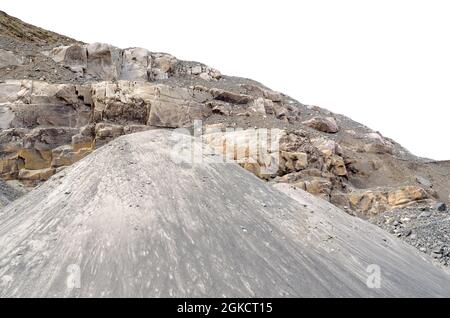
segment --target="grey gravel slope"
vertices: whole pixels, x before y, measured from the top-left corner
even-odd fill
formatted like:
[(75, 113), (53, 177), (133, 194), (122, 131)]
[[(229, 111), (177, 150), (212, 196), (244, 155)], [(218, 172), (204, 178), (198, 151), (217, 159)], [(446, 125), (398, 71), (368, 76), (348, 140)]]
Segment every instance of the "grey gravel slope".
[[(171, 152), (175, 142), (168, 131), (155, 130), (122, 137), (95, 152), (0, 211), (0, 296), (5, 297), (108, 297), (208, 296), (212, 297), (231, 296), (279, 297), (286, 296), (312, 297), (387, 296), (450, 296), (450, 276), (434, 266), (410, 247), (366, 222), (352, 218), (332, 206), (333, 213), (326, 213), (320, 200), (312, 199), (306, 204), (291, 198), (234, 164), (205, 164), (193, 165), (171, 161)], [(371, 289), (366, 286), (368, 264), (381, 264), (382, 280), (380, 289)], [(80, 288), (68, 288), (67, 283), (73, 265), (80, 269)], [(183, 137), (187, 143), (190, 137)]]
[(1, 208), (7, 205), (13, 201), (19, 198), (23, 193), (7, 184), (4, 180), (0, 180), (0, 208)]

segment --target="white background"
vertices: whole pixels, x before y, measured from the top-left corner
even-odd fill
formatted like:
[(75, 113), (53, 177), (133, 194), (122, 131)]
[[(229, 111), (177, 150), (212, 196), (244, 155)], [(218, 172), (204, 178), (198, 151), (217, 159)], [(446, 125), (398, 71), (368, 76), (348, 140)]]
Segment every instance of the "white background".
[(0, 9), (29, 23), (87, 42), (106, 42), (121, 47), (139, 46), (154, 51), (168, 52), (182, 59), (199, 61), (216, 68), (225, 74), (247, 77), (257, 80), (276, 90), (286, 93), (306, 104), (318, 105), (348, 116), (398, 141), (417, 155), (437, 159), (450, 159), (450, 35), (450, 1), (428, 0), (419, 1), (411, 0), (353, 0), (313, 0), (309, 1), (287, 0), (268, 1), (260, 0), (198, 0), (188, 1), (163, 0), (153, 1), (133, 0), (109, 1), (89, 0), (65, 1), (43, 0), (36, 1), (2, 0)]

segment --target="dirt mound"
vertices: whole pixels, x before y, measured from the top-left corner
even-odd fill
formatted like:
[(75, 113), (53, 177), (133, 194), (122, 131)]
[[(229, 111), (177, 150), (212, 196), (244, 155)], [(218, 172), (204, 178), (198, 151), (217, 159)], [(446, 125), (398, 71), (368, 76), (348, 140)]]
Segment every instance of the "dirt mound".
[[(44, 184), (0, 211), (0, 297), (53, 296), (113, 297), (196, 296), (243, 296), (266, 297), (305, 296), (450, 296), (450, 276), (432, 265), (412, 248), (372, 225), (348, 215), (326, 202), (308, 195), (300, 190), (292, 194), (288, 185), (280, 185), (293, 199), (234, 164), (203, 163), (192, 164), (182, 159), (183, 150), (193, 145), (191, 137), (173, 134), (167, 130), (153, 130), (118, 138), (52, 178)], [(368, 288), (368, 270), (373, 263), (381, 269), (380, 288)]]

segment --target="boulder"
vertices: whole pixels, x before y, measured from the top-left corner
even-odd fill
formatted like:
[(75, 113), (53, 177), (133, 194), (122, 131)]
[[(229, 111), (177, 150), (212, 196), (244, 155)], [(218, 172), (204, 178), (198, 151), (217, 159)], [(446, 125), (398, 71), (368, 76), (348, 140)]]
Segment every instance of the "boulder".
[(327, 158), (337, 154), (338, 155), (342, 155), (342, 150), (338, 143), (335, 141), (327, 138), (321, 137), (317, 138), (314, 138), (310, 140), (311, 144), (321, 152)]
[(212, 113), (219, 114), (225, 116), (230, 116), (232, 113), (232, 105), (226, 102), (219, 101), (213, 100), (215, 101), (208, 102), (207, 105), (210, 109), (211, 108)]
[(332, 189), (332, 184), (329, 179), (319, 177), (315, 177), (308, 180), (303, 180), (296, 183), (294, 183), (294, 186), (306, 191), (309, 193), (328, 201), (330, 200), (330, 196)]
[(363, 150), (365, 152), (379, 154), (392, 154), (393, 152), (393, 145), (390, 141), (383, 137), (380, 133), (376, 132), (371, 132), (373, 133), (368, 133), (364, 135), (364, 139), (367, 143), (364, 145)]
[(264, 115), (269, 114), (273, 114), (274, 110), (273, 102), (270, 100), (261, 97), (251, 101), (248, 106), (250, 110), (251, 110), (256, 113)]
[(386, 211), (388, 208), (388, 202), (387, 193), (384, 191), (375, 189), (373, 190), (365, 190), (353, 191), (348, 194), (348, 199), (351, 209), (358, 212), (362, 213), (364, 216), (368, 216)]
[(308, 164), (308, 157), (307, 153), (301, 152), (291, 152), (281, 151), (280, 154), (281, 159), (280, 162), (280, 170), (286, 173), (288, 173), (302, 170), (306, 168)]
[(282, 100), (282, 94), (260, 86), (252, 84), (242, 84), (240, 86), (247, 90), (249, 94), (267, 99), (273, 102), (281, 102)]
[(111, 80), (118, 79), (120, 70), (121, 60), (121, 50), (112, 46), (108, 44), (98, 43), (94, 43), (87, 45), (87, 67), (86, 74), (89, 76), (106, 80)]
[(177, 65), (176, 75), (183, 76), (188, 75), (197, 76), (202, 79), (206, 81), (218, 81), (221, 77), (221, 73), (217, 70), (200, 63), (186, 62), (188, 63), (182, 63), (185, 65)]
[(145, 49), (141, 48), (132, 48), (130, 49), (124, 49), (122, 57), (123, 57), (120, 75), (120, 80), (131, 80), (136, 81), (138, 80), (143, 81), (147, 81), (151, 72), (152, 66), (152, 58), (149, 51)]
[(418, 201), (428, 199), (429, 195), (427, 193), (423, 188), (414, 186), (406, 186), (388, 193), (388, 204), (393, 207), (407, 204), (413, 201)]
[(350, 204), (353, 210), (361, 212), (366, 216), (373, 215), (398, 207), (404, 206), (414, 202), (419, 202), (425, 200), (430, 199), (430, 195), (422, 188), (414, 186), (405, 186), (405, 187), (381, 189), (361, 190), (351, 191), (348, 195)]
[(124, 127), (120, 125), (107, 123), (100, 123), (95, 126), (95, 133), (94, 148), (98, 148), (104, 145), (114, 139), (122, 135), (124, 135)]
[(311, 119), (303, 122), (303, 124), (316, 130), (327, 133), (337, 133), (339, 130), (339, 128), (336, 121), (333, 117), (314, 117)]
[(56, 47), (51, 52), (50, 50), (49, 55), (55, 62), (60, 63), (73, 71), (82, 75), (86, 71), (87, 67), (87, 50), (86, 46), (78, 44), (72, 44), (74, 45)]
[(216, 88), (208, 88), (203, 86), (197, 85), (192, 88), (196, 91), (209, 93), (214, 99), (234, 104), (247, 104), (255, 99), (252, 96), (233, 92), (222, 89)]
[(329, 167), (329, 168), (335, 175), (340, 176), (345, 176), (347, 175), (347, 171), (345, 163), (343, 158), (337, 155), (333, 155), (327, 159), (326, 163)]
[(153, 55), (151, 70), (149, 76), (149, 80), (163, 80), (169, 78), (170, 73), (173, 72), (174, 67), (178, 61), (175, 57), (169, 54), (157, 53)]
[(80, 160), (93, 151), (87, 148), (82, 148), (76, 151), (69, 145), (65, 145), (52, 150), (52, 159), (51, 166), (56, 168), (64, 166), (69, 166), (76, 162)]

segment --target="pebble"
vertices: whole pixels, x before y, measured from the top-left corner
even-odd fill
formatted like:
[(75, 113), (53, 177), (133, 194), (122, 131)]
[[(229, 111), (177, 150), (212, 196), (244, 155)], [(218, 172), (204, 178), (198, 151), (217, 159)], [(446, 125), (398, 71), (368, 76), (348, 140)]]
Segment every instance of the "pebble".
[(441, 203), (437, 203), (435, 207), (436, 210), (440, 212), (445, 212), (447, 211), (447, 207), (445, 203), (439, 202)]
[(435, 248), (432, 251), (433, 254), (443, 254), (444, 250), (443, 246), (439, 246)]
[(427, 218), (431, 216), (432, 214), (429, 212), (424, 212), (420, 214), (419, 217), (420, 218)]

